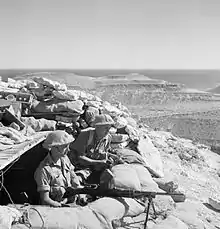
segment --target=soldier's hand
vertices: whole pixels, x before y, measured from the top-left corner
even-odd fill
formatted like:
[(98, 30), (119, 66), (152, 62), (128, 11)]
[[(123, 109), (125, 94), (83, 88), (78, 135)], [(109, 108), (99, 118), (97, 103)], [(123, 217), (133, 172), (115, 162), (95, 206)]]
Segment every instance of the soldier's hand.
[(96, 162), (94, 168), (94, 169), (98, 171), (103, 170), (107, 168), (108, 168), (109, 165), (107, 164), (105, 160), (100, 160)]
[(85, 206), (88, 202), (88, 200), (87, 202), (88, 198), (86, 194), (78, 194), (77, 197), (77, 204), (81, 206)]

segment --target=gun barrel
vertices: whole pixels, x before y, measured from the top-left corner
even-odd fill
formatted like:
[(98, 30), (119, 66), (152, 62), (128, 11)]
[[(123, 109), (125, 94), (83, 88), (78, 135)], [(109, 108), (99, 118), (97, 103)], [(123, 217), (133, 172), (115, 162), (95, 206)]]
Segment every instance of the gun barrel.
[(71, 188), (67, 190), (68, 191), (64, 194), (64, 198), (78, 194), (87, 194), (92, 196), (107, 197), (125, 197), (130, 198), (147, 197), (155, 198), (157, 194), (158, 195), (162, 195), (179, 196), (184, 196), (184, 194), (182, 193), (175, 193), (157, 192), (138, 191), (136, 190), (123, 190), (112, 188), (114, 189), (104, 189), (99, 187), (97, 188), (84, 187), (86, 188), (81, 188), (75, 189)]

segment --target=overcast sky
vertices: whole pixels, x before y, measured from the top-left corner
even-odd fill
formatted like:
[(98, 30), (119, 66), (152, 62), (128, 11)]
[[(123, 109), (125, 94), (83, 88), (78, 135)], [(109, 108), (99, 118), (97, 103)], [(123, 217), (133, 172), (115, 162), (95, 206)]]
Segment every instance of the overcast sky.
[(130, 68), (134, 69), (161, 68), (220, 68), (220, 0), (0, 0), (0, 68), (92, 68), (123, 69)]

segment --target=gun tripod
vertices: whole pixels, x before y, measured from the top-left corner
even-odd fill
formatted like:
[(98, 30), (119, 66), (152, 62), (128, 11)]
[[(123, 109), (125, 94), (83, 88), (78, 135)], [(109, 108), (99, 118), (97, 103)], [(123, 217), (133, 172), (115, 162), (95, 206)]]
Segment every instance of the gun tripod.
[(156, 219), (157, 216), (155, 208), (153, 201), (153, 198), (152, 197), (148, 197), (148, 204), (146, 210), (146, 216), (144, 224), (144, 229), (147, 229), (147, 224), (149, 216), (150, 205), (151, 206), (152, 206), (154, 212), (154, 216)]

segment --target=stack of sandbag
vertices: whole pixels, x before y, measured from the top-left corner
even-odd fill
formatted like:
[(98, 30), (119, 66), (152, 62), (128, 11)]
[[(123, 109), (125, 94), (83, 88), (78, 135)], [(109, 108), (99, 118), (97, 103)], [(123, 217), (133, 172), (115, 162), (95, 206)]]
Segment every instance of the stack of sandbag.
[(110, 102), (105, 101), (104, 103), (103, 101), (102, 108), (102, 113), (107, 114), (113, 117), (118, 117), (122, 115), (122, 111), (120, 110), (116, 107), (109, 103)]
[(61, 100), (65, 100), (74, 101), (79, 99), (79, 92), (78, 94), (76, 90), (72, 90), (60, 91), (55, 90), (52, 92), (55, 97)]
[[(68, 89), (58, 84), (58, 82), (49, 80), (43, 77), (35, 77), (32, 84), (29, 82), (27, 85), (27, 89), (33, 93), (36, 97), (32, 104), (31, 108), (31, 112), (36, 113), (44, 113), (63, 112), (63, 115), (71, 114), (79, 114), (80, 118), (75, 120), (74, 122), (78, 122), (82, 129), (89, 127), (91, 124), (95, 115), (103, 113), (104, 114), (108, 114), (115, 120), (116, 128), (118, 131), (116, 136), (113, 136), (112, 147), (115, 148), (123, 148), (127, 146), (130, 140), (136, 142), (138, 141), (139, 137), (138, 129), (136, 130), (137, 125), (135, 120), (131, 118), (131, 114), (126, 107), (119, 103), (115, 106), (106, 101), (102, 101), (98, 96), (82, 91), (78, 90)], [(37, 96), (36, 89), (41, 89), (42, 93)], [(65, 119), (60, 119), (60, 116), (58, 121), (65, 122)]]
[[(111, 169), (112, 174), (113, 174), (111, 179), (110, 180), (109, 177), (104, 174), (109, 171), (107, 171), (103, 172), (100, 182), (103, 184), (108, 181), (108, 187), (121, 189), (126, 190), (150, 191), (157, 191), (159, 190), (158, 186), (151, 176), (149, 172), (143, 165), (134, 163), (135, 164), (130, 164), (124, 163), (126, 164), (121, 164), (113, 166)], [(103, 181), (107, 176), (108, 178), (108, 179)]]
[[(114, 126), (115, 128), (115, 132), (111, 133), (112, 139), (111, 143), (111, 147), (114, 149), (120, 148), (124, 148), (128, 146), (131, 141), (135, 143), (137, 143), (140, 137), (139, 135), (140, 135), (137, 129), (134, 127), (128, 124), (128, 120), (131, 123), (133, 119), (131, 117), (127, 118), (129, 117), (116, 116), (118, 117), (113, 117), (113, 118), (115, 122)], [(133, 122), (134, 124), (135, 122), (135, 121)]]
[(37, 132), (42, 131), (48, 131), (46, 130), (52, 131), (56, 129), (56, 126), (57, 122), (53, 120), (48, 120), (43, 118), (37, 119), (36, 119), (33, 117), (21, 117), (22, 122), (27, 126), (30, 126), (33, 130)]
[(84, 103), (80, 100), (72, 101), (67, 101), (63, 102), (57, 101), (50, 100), (52, 101), (39, 101), (35, 100), (32, 104), (32, 107), (31, 107), (34, 112), (47, 113), (51, 113), (56, 112), (60, 113), (60, 112), (79, 113), (79, 114), (83, 113), (83, 107)]
[(19, 144), (25, 141), (30, 140), (30, 137), (28, 137), (24, 135), (19, 131), (18, 131), (11, 127), (0, 127), (0, 143), (4, 145), (10, 145)]
[[(31, 206), (23, 207), (21, 211), (23, 213), (27, 211), (32, 228), (41, 228), (41, 227), (49, 229), (71, 229), (113, 229), (112, 224), (113, 220), (121, 219), (125, 216), (135, 216), (140, 214), (144, 212), (145, 208), (134, 200), (125, 198), (119, 199), (104, 197), (91, 203), (84, 207), (66, 208), (54, 208), (43, 206)], [(26, 228), (26, 225), (20, 223), (12, 226), (12, 229), (21, 229)]]
[[(39, 77), (34, 77), (22, 82), (13, 80), (13, 85), (21, 85), (17, 87), (23, 91), (33, 94), (35, 99), (32, 104), (31, 108), (31, 112), (35, 113), (52, 112), (65, 112), (70, 113), (75, 112), (80, 114), (80, 115), (91, 108), (95, 108), (101, 113), (108, 114), (114, 117), (130, 117), (130, 113), (126, 107), (119, 103), (115, 106), (106, 101), (102, 101), (98, 96), (79, 90), (68, 89), (66, 85), (46, 78), (38, 76)], [(85, 120), (89, 126), (90, 125), (89, 120)], [(86, 107), (89, 109), (82, 109)]]

